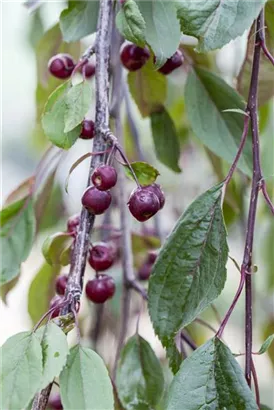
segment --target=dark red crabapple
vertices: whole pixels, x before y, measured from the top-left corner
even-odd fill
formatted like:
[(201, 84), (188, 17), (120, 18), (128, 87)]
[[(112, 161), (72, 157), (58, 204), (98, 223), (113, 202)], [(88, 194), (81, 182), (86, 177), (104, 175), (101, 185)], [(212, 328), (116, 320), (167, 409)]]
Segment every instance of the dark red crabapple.
[(86, 208), (87, 208), (89, 212), (95, 215), (99, 215), (104, 213), (108, 208), (110, 205), (112, 200), (111, 195), (109, 191), (101, 191), (99, 190), (95, 187), (88, 187), (84, 193), (82, 197), (82, 205)]
[(56, 410), (62, 410), (63, 408), (60, 395), (59, 393), (55, 393), (57, 394), (52, 394), (49, 399), (48, 403), (48, 407), (51, 409)]
[(92, 139), (94, 136), (94, 122), (91, 120), (87, 120), (85, 119), (82, 123), (82, 128), (80, 136), (81, 139)]
[(133, 44), (126, 44), (122, 49), (120, 55), (121, 61), (125, 68), (126, 68), (130, 71), (134, 71), (138, 70), (143, 66), (144, 66), (150, 57), (150, 53), (148, 49), (139, 47), (137, 45)]
[(137, 187), (131, 194), (128, 202), (128, 206), (131, 213), (138, 221), (143, 222), (149, 219), (159, 211), (160, 207), (160, 202), (157, 195), (153, 191), (148, 189), (148, 187)]
[(159, 184), (154, 183), (154, 184), (149, 185), (145, 187), (143, 187), (143, 189), (147, 189), (154, 192), (157, 196), (159, 200), (160, 204), (160, 208), (161, 210), (164, 206), (165, 202), (165, 198), (164, 193), (161, 188)]
[(147, 255), (146, 259), (142, 266), (140, 268), (138, 272), (138, 279), (141, 280), (148, 280), (150, 276), (153, 266), (157, 258), (157, 253), (154, 251), (149, 251)]
[(183, 64), (184, 58), (182, 52), (179, 50), (177, 50), (172, 57), (167, 60), (166, 62), (158, 71), (165, 75), (168, 75)]
[(54, 307), (56, 307), (56, 308), (53, 312), (51, 316), (53, 318), (58, 317), (60, 313), (60, 308), (58, 307), (57, 306), (61, 304), (64, 300), (65, 299), (61, 296), (57, 295), (51, 299), (49, 306), (50, 309)]
[(48, 68), (51, 74), (56, 77), (60, 79), (66, 79), (70, 77), (75, 66), (75, 64), (72, 57), (68, 54), (57, 54), (50, 59), (48, 63)]
[(117, 173), (114, 167), (107, 165), (102, 165), (95, 169), (93, 173), (91, 178), (92, 182), (97, 189), (104, 191), (108, 190), (116, 185), (117, 179)]
[(81, 215), (77, 214), (70, 217), (67, 222), (67, 231), (70, 233), (75, 233), (79, 225), (80, 221), (80, 216)]
[(87, 63), (81, 67), (81, 71), (84, 76), (88, 79), (94, 76), (95, 74), (95, 64), (94, 64), (90, 62)]
[(113, 247), (106, 243), (102, 242), (97, 244), (96, 244), (91, 248), (88, 259), (89, 263), (94, 270), (100, 272), (98, 271), (103, 271), (109, 269), (112, 265), (115, 259), (115, 252)]
[(140, 268), (137, 275), (139, 280), (144, 280), (144, 281), (149, 279), (152, 269), (153, 264), (148, 263), (144, 263)]
[(105, 275), (99, 275), (98, 277), (94, 279), (87, 282), (85, 290), (88, 298), (91, 301), (98, 304), (103, 303), (114, 295), (115, 291), (115, 283), (112, 277)]
[(57, 294), (63, 296), (65, 293), (66, 288), (68, 280), (68, 276), (64, 274), (63, 275), (59, 275), (56, 279), (55, 284), (55, 289)]

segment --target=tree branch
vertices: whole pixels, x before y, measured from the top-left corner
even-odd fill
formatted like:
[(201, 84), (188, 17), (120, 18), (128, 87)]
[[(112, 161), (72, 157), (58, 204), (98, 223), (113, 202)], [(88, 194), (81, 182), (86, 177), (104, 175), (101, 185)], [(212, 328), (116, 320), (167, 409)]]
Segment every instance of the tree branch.
[[(99, 14), (95, 49), (96, 57), (96, 70), (95, 74), (96, 86), (96, 104), (95, 127), (95, 135), (93, 145), (93, 152), (98, 153), (106, 150), (106, 138), (109, 128), (109, 56), (112, 21), (112, 0), (101, 0)], [(82, 208), (78, 232), (76, 236), (74, 246), (71, 257), (71, 262), (68, 283), (66, 289), (65, 300), (69, 300), (67, 304), (61, 311), (61, 315), (65, 315), (71, 311), (75, 311), (75, 306), (79, 301), (82, 293), (83, 283), (83, 279), (89, 245), (89, 236), (95, 220), (95, 216), (91, 214), (84, 208)], [(51, 384), (35, 396), (32, 410), (45, 410), (51, 389)], [(90, 178), (94, 168), (102, 162), (103, 154), (93, 155), (91, 160), (87, 185), (90, 186)]]
[[(98, 25), (95, 48), (96, 58), (96, 70), (95, 74), (96, 86), (96, 104), (95, 127), (95, 136), (93, 144), (93, 152), (95, 153), (104, 151), (106, 148), (106, 138), (109, 128), (109, 54), (111, 37), (112, 17), (112, 0), (102, 0), (100, 3), (100, 8), (98, 20)], [(86, 261), (89, 245), (89, 236), (94, 223), (95, 217), (84, 208), (82, 208), (78, 233), (76, 237), (74, 247), (71, 258), (71, 262), (68, 283), (65, 296), (74, 304), (79, 301), (82, 292), (84, 271), (85, 271)], [(90, 186), (90, 178), (93, 171), (103, 160), (103, 154), (93, 155), (91, 160), (87, 186)], [(66, 314), (71, 308), (71, 304), (62, 311), (62, 314)]]

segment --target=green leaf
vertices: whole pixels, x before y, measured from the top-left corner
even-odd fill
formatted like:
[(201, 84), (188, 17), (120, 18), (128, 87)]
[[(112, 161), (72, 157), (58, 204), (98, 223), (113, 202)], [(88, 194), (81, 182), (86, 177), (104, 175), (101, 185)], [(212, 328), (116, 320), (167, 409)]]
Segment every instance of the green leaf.
[(40, 389), (45, 388), (48, 384), (52, 382), (55, 377), (58, 377), (66, 363), (66, 360), (69, 352), (67, 340), (65, 333), (55, 324), (53, 322), (49, 322), (48, 325), (42, 327), (37, 330), (36, 333), (37, 336), (41, 342), (42, 349), (43, 363), (43, 375), (41, 384)]
[(46, 238), (43, 244), (42, 249), (43, 254), (47, 262), (52, 266), (56, 265), (60, 265), (67, 266), (70, 262), (69, 254), (73, 242), (73, 238), (67, 234), (60, 232), (58, 232)]
[(81, 131), (81, 125), (79, 125), (71, 131), (67, 132), (64, 131), (65, 127), (65, 118), (67, 110), (66, 100), (67, 96), (70, 86), (68, 81), (57, 88), (50, 96), (46, 104), (42, 118), (42, 124), (44, 131), (46, 135), (53, 144), (61, 148), (65, 149), (69, 149), (75, 142), (79, 136)]
[(147, 341), (137, 334), (129, 339), (122, 351), (118, 365), (117, 374), (117, 380), (116, 384), (119, 398), (125, 410), (140, 409), (148, 410), (155, 407), (160, 400), (164, 390), (164, 378), (160, 364), (151, 347)]
[(86, 159), (92, 156), (92, 153), (88, 153), (90, 152), (87, 153), (83, 155), (74, 162), (70, 168), (68, 175), (66, 179), (65, 186), (65, 190), (68, 194), (68, 188), (69, 180), (70, 176), (75, 169)]
[(265, 405), (260, 405), (260, 410), (273, 410), (271, 408)]
[(65, 98), (66, 108), (65, 114), (64, 118), (65, 124), (64, 132), (66, 133), (72, 130), (80, 124), (81, 124), (84, 118), (88, 111), (91, 104), (92, 92), (91, 87), (88, 81), (83, 81), (78, 84), (71, 87), (67, 93)]
[(138, 107), (142, 117), (146, 117), (156, 110), (164, 103), (166, 98), (167, 92), (167, 80), (165, 76), (155, 70), (151, 60), (146, 64), (141, 69), (134, 72), (129, 72), (128, 77), (128, 83), (130, 92), (134, 100)]
[(178, 410), (183, 402), (184, 410), (192, 410), (205, 409), (209, 410), (226, 409), (239, 409), (257, 410), (258, 408), (254, 395), (248, 386), (241, 368), (233, 356), (229, 348), (222, 343), (218, 338), (213, 338), (199, 348), (183, 362), (178, 372), (172, 381), (168, 395), (166, 410)]
[[(145, 162), (137, 161), (139, 162), (132, 162), (131, 165), (132, 169), (133, 169), (138, 180), (141, 185), (149, 185), (155, 182), (157, 178), (160, 174), (158, 170), (149, 164)], [(128, 166), (124, 163), (124, 169), (126, 174), (130, 179), (134, 180), (134, 178), (131, 171)]]
[(138, 0), (138, 5), (146, 24), (146, 28), (145, 35), (147, 43), (150, 45), (156, 57), (157, 61), (156, 66), (158, 67), (164, 64), (167, 58), (171, 57), (175, 52), (179, 45), (181, 36), (179, 19), (178, 21), (177, 16), (175, 2), (163, 0), (158, 0), (156, 1), (152, 0), (148, 1)]
[(263, 354), (268, 350), (272, 343), (274, 339), (274, 334), (271, 335), (265, 340), (260, 349), (258, 353), (259, 355)]
[[(274, 85), (273, 66), (267, 57), (261, 52), (258, 88), (258, 100), (259, 106), (264, 104), (274, 96)], [(254, 23), (252, 29), (250, 30), (246, 52), (245, 58), (242, 67), (238, 76), (237, 88), (240, 93), (247, 99), (249, 91), (253, 57), (254, 45), (255, 25)], [(273, 23), (274, 19), (274, 0), (268, 0), (265, 6), (265, 34), (267, 47), (273, 56), (274, 51), (274, 27)]]
[(99, 6), (99, 0), (93, 1), (69, 1), (69, 5), (67, 9), (62, 12), (60, 18), (60, 27), (63, 35), (63, 39), (68, 42), (79, 40), (84, 37), (95, 32), (97, 28), (97, 21)]
[[(229, 163), (233, 162), (238, 148), (243, 130), (244, 118), (237, 113), (229, 112), (223, 112), (223, 110), (234, 108), (244, 110), (246, 106), (238, 94), (227, 84), (219, 77), (214, 74), (200, 68), (197, 68), (189, 74), (185, 89), (185, 98), (187, 115), (193, 130), (196, 135), (209, 149)], [(252, 152), (251, 137), (248, 137), (246, 143), (243, 153), (238, 166), (240, 170), (248, 175), (252, 175)]]
[(177, 332), (190, 323), (220, 295), (226, 280), (226, 264), (228, 256), (228, 248), (226, 240), (226, 234), (221, 207), (222, 205), (223, 185), (221, 184), (210, 189), (197, 198), (180, 218), (161, 250), (155, 264), (150, 278), (148, 294), (150, 316), (156, 333), (165, 347), (169, 348)]
[(2, 360), (1, 367), (0, 388), (2, 395), (1, 408), (12, 410), (16, 410), (25, 408), (33, 398), (40, 386), (42, 378), (42, 349), (38, 337), (31, 332), (23, 332), (15, 335), (8, 339), (1, 348), (1, 356)]
[(60, 273), (60, 266), (56, 266), (52, 267), (46, 263), (44, 263), (35, 276), (31, 283), (28, 294), (28, 312), (32, 320), (33, 324), (37, 323), (44, 313), (48, 311), (49, 307), (49, 303), (52, 298), (55, 294), (55, 280), (56, 276)]
[(169, 114), (162, 106), (161, 109), (151, 114), (151, 125), (152, 133), (156, 155), (157, 157), (162, 163), (175, 172), (182, 172), (178, 164), (180, 157), (180, 146), (179, 141), (174, 123)]
[(195, 1), (191, 0), (176, 1), (178, 9), (178, 16), (181, 22), (181, 28), (184, 34), (197, 37), (199, 41), (198, 50), (201, 52), (205, 52), (223, 47), (233, 39), (243, 34), (245, 30), (249, 29), (255, 19), (258, 15), (266, 0), (259, 0), (251, 3), (249, 0), (239, 0), (224, 2), (217, 0), (211, 0), (207, 1), (199, 0)]
[(60, 390), (62, 402), (65, 409), (70, 410), (80, 409), (83, 410), (111, 410), (114, 406), (114, 402), (112, 386), (107, 370), (101, 358), (95, 352), (90, 349), (77, 345), (71, 349), (66, 366), (60, 376)]
[(128, 40), (140, 46), (143, 46), (145, 42), (145, 34), (146, 24), (144, 19), (138, 7), (138, 6), (134, 0), (127, 0), (123, 5), (121, 9), (116, 16), (116, 25), (121, 34)]
[(21, 263), (26, 260), (31, 250), (34, 239), (35, 231), (35, 218), (33, 206), (33, 201), (29, 196), (10, 205), (2, 210), (0, 215), (1, 223), (1, 248), (2, 252), (1, 275), (1, 279), (0, 284), (2, 285), (14, 279), (19, 273)]

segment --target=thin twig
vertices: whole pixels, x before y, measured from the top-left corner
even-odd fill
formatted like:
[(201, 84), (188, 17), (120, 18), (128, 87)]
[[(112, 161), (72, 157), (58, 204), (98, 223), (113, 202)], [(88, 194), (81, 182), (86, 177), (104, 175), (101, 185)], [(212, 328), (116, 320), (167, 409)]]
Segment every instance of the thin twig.
[(197, 349), (197, 346), (193, 340), (185, 330), (182, 330), (181, 333), (181, 337), (184, 341), (193, 351)]
[[(261, 48), (265, 55), (274, 66), (274, 58), (268, 49), (266, 44), (265, 31), (265, 26), (263, 23), (263, 25), (260, 32), (259, 39)], [(263, 22), (265, 21), (264, 16), (264, 10), (262, 10), (262, 18)]]
[(255, 392), (256, 400), (259, 410), (260, 408), (260, 396), (258, 380), (256, 370), (253, 359), (252, 358), (251, 366), (251, 370), (254, 383)]

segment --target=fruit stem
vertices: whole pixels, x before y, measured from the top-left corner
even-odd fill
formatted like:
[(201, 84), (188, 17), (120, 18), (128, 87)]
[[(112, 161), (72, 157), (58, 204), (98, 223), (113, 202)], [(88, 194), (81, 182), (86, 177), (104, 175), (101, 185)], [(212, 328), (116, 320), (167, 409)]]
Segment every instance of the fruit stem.
[(116, 147), (121, 156), (125, 162), (126, 164), (129, 168), (131, 172), (138, 187), (139, 189), (141, 186), (135, 173), (130, 163), (125, 155), (124, 155), (122, 147), (118, 144), (117, 143)]

